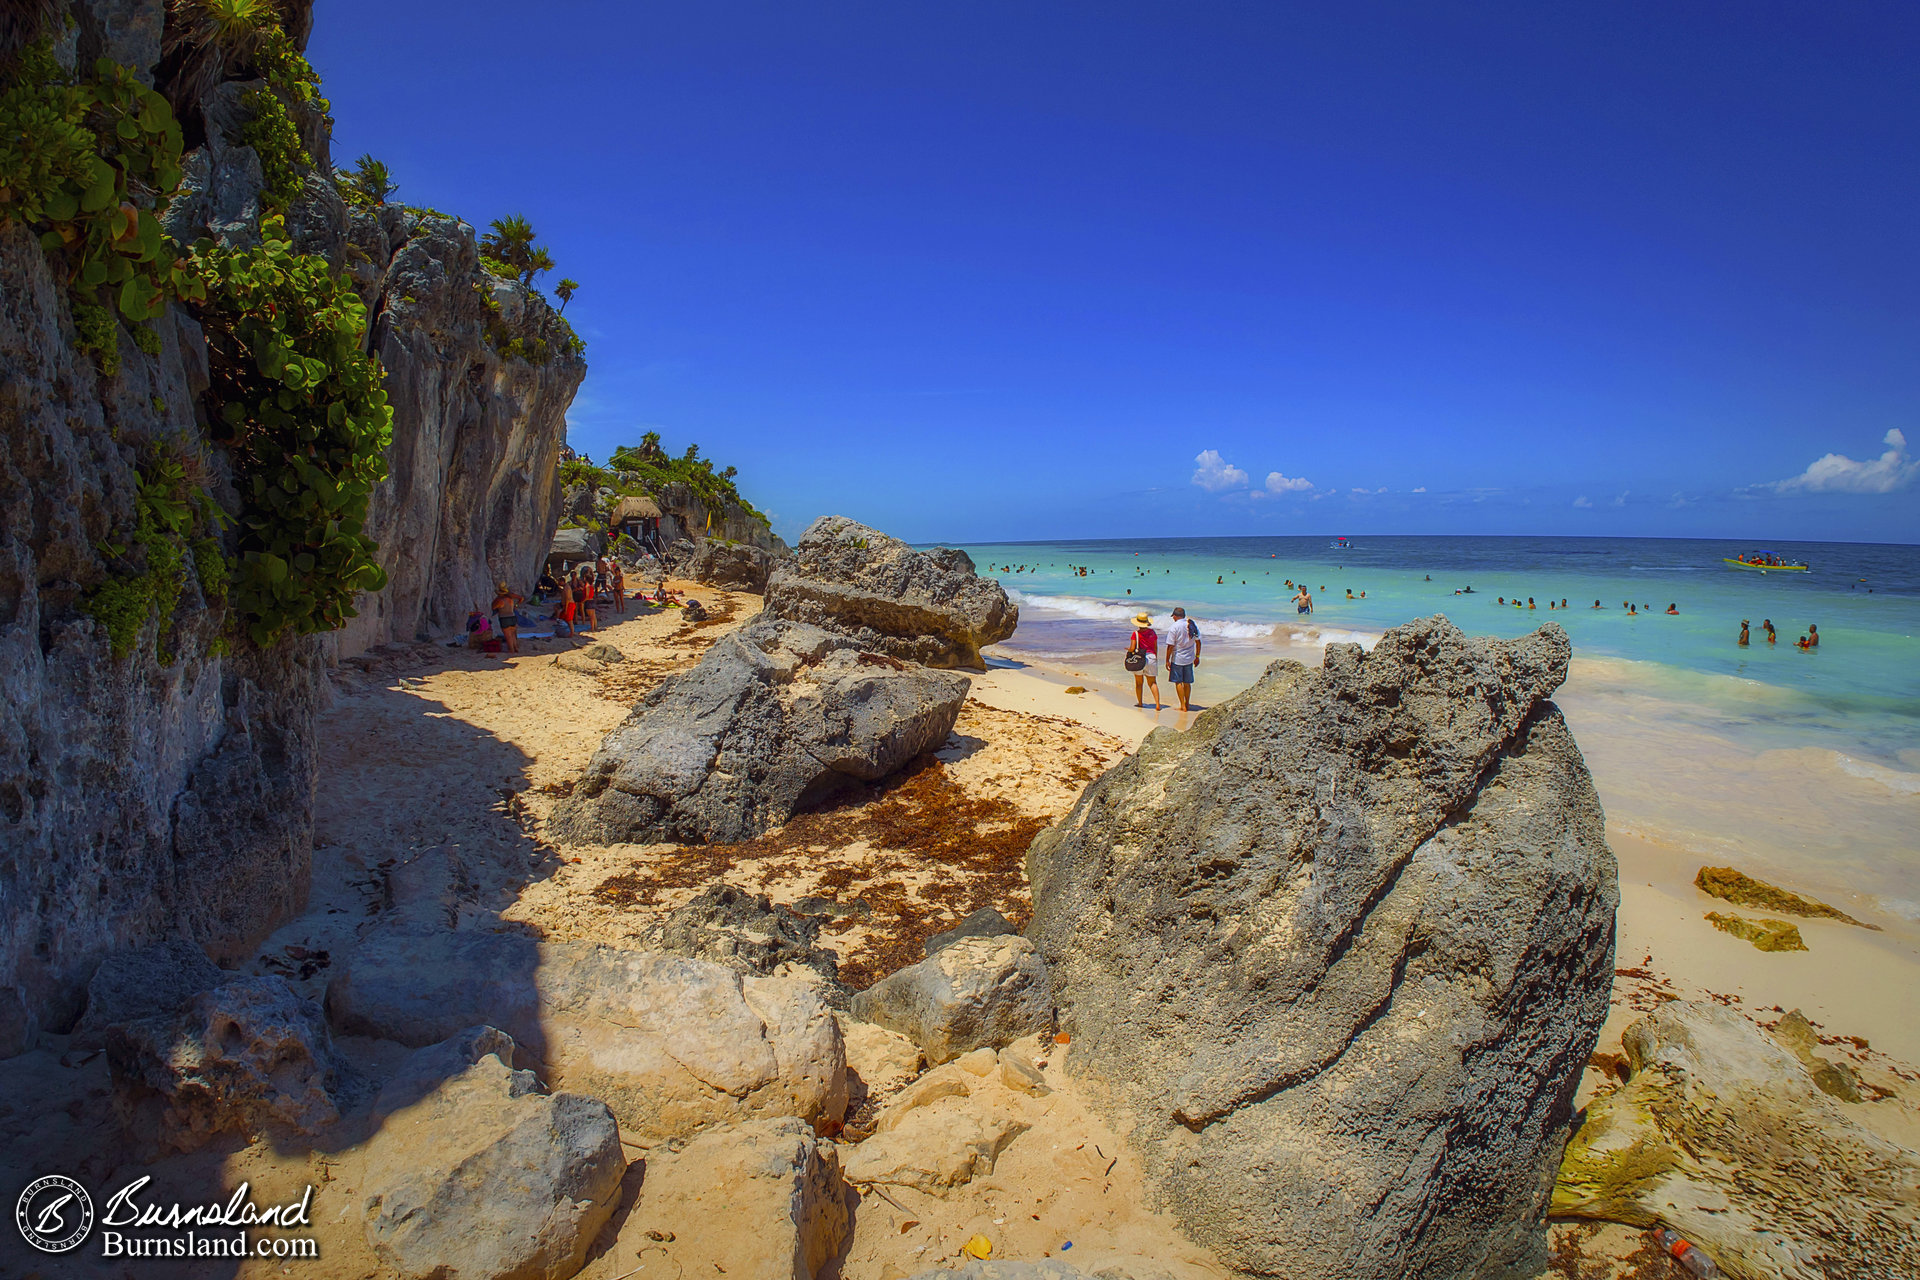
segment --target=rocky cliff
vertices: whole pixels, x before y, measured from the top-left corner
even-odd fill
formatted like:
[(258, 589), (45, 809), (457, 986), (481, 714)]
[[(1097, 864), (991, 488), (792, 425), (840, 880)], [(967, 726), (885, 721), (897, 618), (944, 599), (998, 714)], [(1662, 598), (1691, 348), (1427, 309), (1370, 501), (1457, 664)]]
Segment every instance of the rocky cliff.
[[(306, 109), (294, 119), (313, 165), (283, 211), (293, 247), (348, 273), (369, 311), (365, 341), (381, 360), (395, 413), (387, 477), (373, 492), (366, 521), (389, 581), (342, 633), (252, 643), (224, 606), (237, 517), (247, 506), (209, 420), (210, 347), (192, 305), (172, 301), (142, 324), (97, 307), (77, 315), (62, 257), (0, 202), (0, 562), (0, 979), (0, 1057), (30, 1043), (37, 1027), (63, 1028), (78, 1012), (86, 979), (106, 951), (182, 935), (218, 956), (244, 952), (304, 902), (310, 857), (314, 737), (324, 655), (453, 626), (495, 577), (523, 582), (535, 572), (557, 517), (556, 465), (566, 407), (585, 370), (547, 305), (527, 287), (482, 271), (470, 227), (451, 218), (379, 205), (350, 209), (328, 178), (325, 113)], [(107, 56), (168, 97), (184, 134), (183, 180), (162, 221), (176, 243), (259, 244), (268, 178), (255, 147), (241, 143), (260, 84), (244, 68), (184, 73), (164, 0), (77, 0), (54, 18), (55, 54), (70, 68)], [(192, 495), (193, 548), (184, 563), (162, 564), (147, 537), (157, 498), (156, 458), (175, 494)], [(305, 33), (307, 7), (285, 4), (289, 35)]]

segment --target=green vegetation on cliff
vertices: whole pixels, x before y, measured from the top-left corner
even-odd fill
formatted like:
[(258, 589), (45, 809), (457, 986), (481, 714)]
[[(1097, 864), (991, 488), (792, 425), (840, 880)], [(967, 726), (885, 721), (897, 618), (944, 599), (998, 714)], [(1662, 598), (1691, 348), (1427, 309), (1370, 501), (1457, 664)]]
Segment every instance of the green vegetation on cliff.
[(770, 520), (740, 494), (735, 483), (737, 468), (730, 466), (716, 472), (712, 460), (699, 457), (699, 446), (693, 443), (677, 458), (664, 452), (658, 432), (646, 432), (638, 446), (617, 446), (608, 466), (601, 467), (577, 458), (561, 463), (562, 481), (567, 484), (585, 484), (596, 490), (606, 488), (623, 495), (659, 495), (667, 486), (684, 485), (708, 508), (718, 510), (732, 503), (754, 519), (770, 526)]

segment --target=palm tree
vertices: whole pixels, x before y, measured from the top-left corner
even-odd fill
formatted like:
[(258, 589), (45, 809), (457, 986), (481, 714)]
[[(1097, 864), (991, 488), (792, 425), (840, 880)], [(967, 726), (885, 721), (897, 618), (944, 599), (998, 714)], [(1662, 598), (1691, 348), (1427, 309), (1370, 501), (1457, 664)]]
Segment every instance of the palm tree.
[(565, 306), (569, 303), (578, 287), (578, 282), (569, 278), (563, 278), (555, 287), (555, 293), (561, 303), (560, 312), (564, 313)]
[(656, 431), (649, 431), (643, 434), (641, 441), (641, 451), (643, 456), (650, 457), (657, 456), (662, 454), (660, 433)]
[(356, 163), (354, 168), (347, 176), (348, 183), (358, 192), (376, 206), (384, 204), (389, 196), (397, 191), (397, 186), (391, 182), (388, 167), (370, 154), (363, 154)]
[(523, 272), (530, 272), (535, 232), (524, 216), (516, 214), (490, 222), (491, 230), (481, 239), (481, 252)]
[(522, 283), (530, 286), (534, 275), (552, 270), (555, 264), (544, 246), (535, 246), (530, 249), (523, 267)]

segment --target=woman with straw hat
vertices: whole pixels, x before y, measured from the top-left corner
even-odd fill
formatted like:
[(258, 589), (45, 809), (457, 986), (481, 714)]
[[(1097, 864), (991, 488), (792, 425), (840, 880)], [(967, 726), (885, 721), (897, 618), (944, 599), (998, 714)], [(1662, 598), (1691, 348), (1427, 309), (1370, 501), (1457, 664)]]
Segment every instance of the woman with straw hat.
[(1157, 684), (1157, 660), (1158, 638), (1149, 615), (1143, 611), (1134, 616), (1135, 629), (1130, 637), (1125, 666), (1133, 673), (1136, 693), (1136, 706), (1144, 707), (1142, 682), (1155, 699), (1154, 708), (1157, 712), (1162, 709)]

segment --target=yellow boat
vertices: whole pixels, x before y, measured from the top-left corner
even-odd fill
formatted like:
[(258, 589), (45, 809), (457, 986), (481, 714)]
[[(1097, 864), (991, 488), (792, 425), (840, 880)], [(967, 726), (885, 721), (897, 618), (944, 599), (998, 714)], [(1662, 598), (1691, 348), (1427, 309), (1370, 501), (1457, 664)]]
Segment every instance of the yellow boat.
[[(1809, 565), (1787, 563), (1767, 551), (1759, 551), (1736, 558), (1723, 558), (1723, 563), (1734, 568), (1762, 572), (1806, 572), (1811, 570)], [(1760, 557), (1771, 557), (1764, 560)]]

